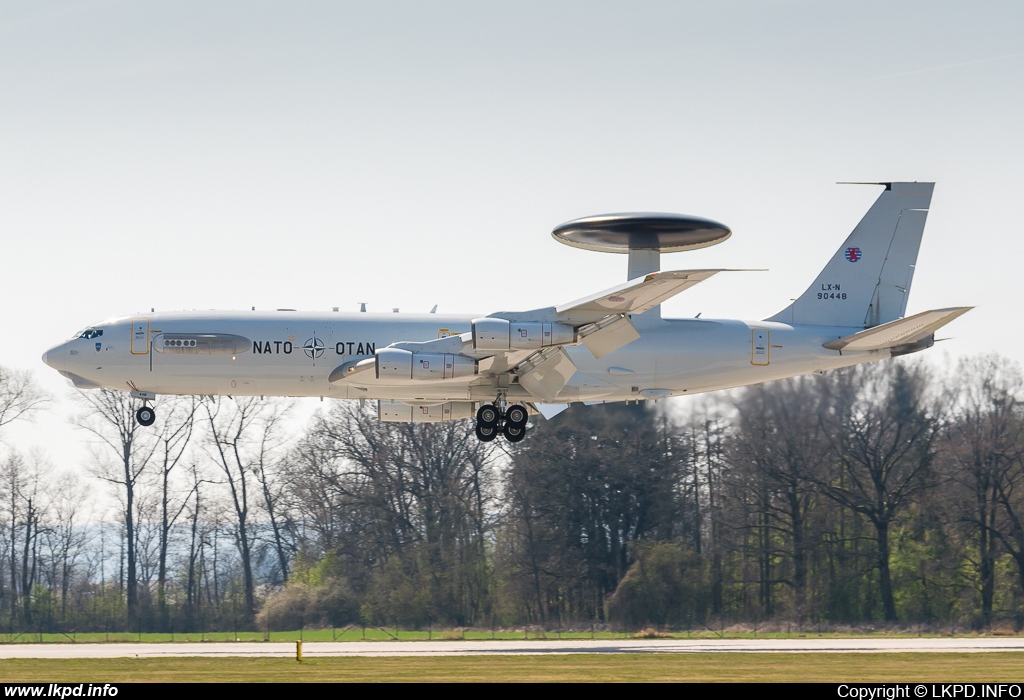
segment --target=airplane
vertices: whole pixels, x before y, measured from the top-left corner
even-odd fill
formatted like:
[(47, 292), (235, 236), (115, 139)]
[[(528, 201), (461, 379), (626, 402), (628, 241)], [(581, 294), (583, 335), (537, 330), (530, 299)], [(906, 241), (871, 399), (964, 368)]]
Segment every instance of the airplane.
[(627, 281), (569, 303), (524, 311), (501, 311), (482, 316), (353, 312), (300, 313), (295, 310), (151, 313), (115, 318), (88, 327), (45, 352), (42, 360), (81, 389), (105, 388), (126, 391), (143, 403), (135, 418), (145, 427), (157, 419), (152, 404), (159, 395), (291, 396), (375, 400), (381, 422), (434, 422), (474, 418), (477, 439), (490, 442), (500, 435), (513, 444), (525, 438), (530, 415), (551, 418), (570, 404), (656, 400), (756, 384), (919, 352), (934, 345), (937, 330), (973, 307), (942, 308), (904, 316), (934, 183), (886, 182), (880, 195), (804, 293), (776, 315), (757, 321), (699, 318), (661, 318), (661, 303), (727, 269), (660, 270), (660, 254), (717, 245), (731, 236), (731, 229), (713, 220), (676, 214), (645, 213), (592, 216), (567, 222), (552, 230), (554, 239), (577, 248), (628, 254)]

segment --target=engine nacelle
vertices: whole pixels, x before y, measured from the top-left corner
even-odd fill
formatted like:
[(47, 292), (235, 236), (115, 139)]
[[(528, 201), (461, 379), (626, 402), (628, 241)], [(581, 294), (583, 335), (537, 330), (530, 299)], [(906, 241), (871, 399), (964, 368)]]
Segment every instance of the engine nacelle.
[(471, 402), (447, 402), (442, 404), (429, 406), (412, 406), (395, 400), (378, 400), (378, 419), (382, 422), (397, 422), (430, 423), (472, 418), (475, 414), (475, 404)]
[(474, 350), (501, 351), (513, 349), (538, 349), (546, 347), (569, 344), (577, 342), (577, 331), (571, 326), (555, 322), (521, 322), (495, 318), (482, 318), (472, 321), (472, 333)]
[(421, 380), (440, 380), (475, 376), (478, 371), (476, 360), (462, 355), (434, 353), (416, 353), (396, 348), (384, 348), (375, 353), (375, 369), (377, 379), (386, 378)]

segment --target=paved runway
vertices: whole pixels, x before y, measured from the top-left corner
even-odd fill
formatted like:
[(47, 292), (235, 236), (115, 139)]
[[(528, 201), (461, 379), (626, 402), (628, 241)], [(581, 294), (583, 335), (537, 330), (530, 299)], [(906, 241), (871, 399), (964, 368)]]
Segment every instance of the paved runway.
[[(751, 653), (880, 652), (971, 652), (1024, 651), (1024, 637), (1007, 638), (931, 638), (836, 639), (694, 640), (544, 640), (365, 642), (309, 642), (303, 644), (303, 657), (346, 656), (438, 656), (627, 653), (704, 653), (741, 652)], [(294, 657), (295, 643), (239, 643), (0, 644), (0, 658), (156, 658), (174, 656), (207, 657), (242, 656), (265, 657)]]

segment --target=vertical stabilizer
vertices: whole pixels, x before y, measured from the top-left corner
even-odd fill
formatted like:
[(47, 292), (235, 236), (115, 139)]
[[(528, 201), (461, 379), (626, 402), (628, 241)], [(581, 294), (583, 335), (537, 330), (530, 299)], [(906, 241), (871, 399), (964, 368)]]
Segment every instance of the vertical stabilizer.
[(803, 325), (844, 326), (866, 328), (902, 318), (904, 314), (934, 183), (895, 183), (883, 183), (886, 188), (807, 290), (787, 308), (766, 320)]

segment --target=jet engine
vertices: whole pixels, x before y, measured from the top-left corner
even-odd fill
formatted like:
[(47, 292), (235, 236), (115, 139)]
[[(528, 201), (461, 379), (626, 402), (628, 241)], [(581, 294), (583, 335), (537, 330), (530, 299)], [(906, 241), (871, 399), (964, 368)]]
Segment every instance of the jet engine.
[(477, 361), (464, 355), (432, 353), (416, 353), (397, 348), (384, 348), (375, 353), (375, 369), (377, 379), (386, 378), (421, 380), (440, 380), (475, 376), (478, 372)]
[(432, 423), (470, 418), (475, 415), (475, 404), (471, 402), (447, 402), (442, 404), (429, 406), (415, 406), (392, 400), (379, 400), (378, 405), (378, 419), (382, 422), (397, 422)]
[(571, 326), (559, 323), (510, 321), (496, 318), (481, 318), (472, 321), (473, 349), (488, 351), (503, 351), (513, 349), (537, 349), (545, 347), (569, 344), (577, 342), (577, 331)]

